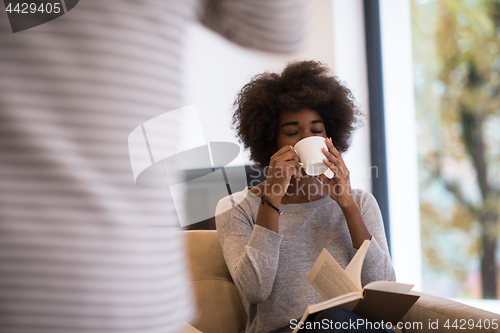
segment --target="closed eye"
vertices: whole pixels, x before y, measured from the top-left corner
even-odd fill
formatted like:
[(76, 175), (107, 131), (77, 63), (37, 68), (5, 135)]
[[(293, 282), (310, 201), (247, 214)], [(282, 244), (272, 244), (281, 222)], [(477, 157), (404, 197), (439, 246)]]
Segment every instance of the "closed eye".
[[(298, 134), (300, 132), (293, 132), (295, 133), (284, 134), (288, 136), (293, 136)], [(322, 130), (318, 131), (314, 131), (313, 129), (312, 133), (316, 134), (320, 134), (324, 132)]]

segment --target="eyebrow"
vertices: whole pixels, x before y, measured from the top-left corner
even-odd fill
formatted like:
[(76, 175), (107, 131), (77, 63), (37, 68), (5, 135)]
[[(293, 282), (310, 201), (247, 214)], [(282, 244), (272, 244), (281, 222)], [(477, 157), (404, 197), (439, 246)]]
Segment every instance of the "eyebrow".
[[(298, 122), (296, 121), (292, 122), (288, 122), (282, 125), (282, 128), (289, 125), (298, 125)], [(311, 121), (311, 124), (322, 123), (323, 123), (323, 121), (319, 119)]]

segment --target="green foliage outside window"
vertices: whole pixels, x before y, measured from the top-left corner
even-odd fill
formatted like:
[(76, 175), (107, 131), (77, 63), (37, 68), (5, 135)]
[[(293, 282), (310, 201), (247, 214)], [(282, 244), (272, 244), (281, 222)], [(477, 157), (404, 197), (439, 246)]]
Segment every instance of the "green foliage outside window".
[(424, 272), (424, 288), (437, 294), (442, 289), (441, 296), (454, 297), (497, 299), (499, 295), (500, 175), (500, 0), (412, 0), (412, 24), (415, 89), (418, 136), (421, 226)]

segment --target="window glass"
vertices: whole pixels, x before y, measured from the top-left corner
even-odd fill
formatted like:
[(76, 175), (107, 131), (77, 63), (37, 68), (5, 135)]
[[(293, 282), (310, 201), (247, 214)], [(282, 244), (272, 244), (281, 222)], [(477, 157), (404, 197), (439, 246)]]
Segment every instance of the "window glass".
[(498, 299), (500, 292), (499, 284), (500, 248), (499, 243), (500, 217), (500, 0), (411, 0), (415, 98), (417, 129), (423, 282), (424, 292), (445, 297)]

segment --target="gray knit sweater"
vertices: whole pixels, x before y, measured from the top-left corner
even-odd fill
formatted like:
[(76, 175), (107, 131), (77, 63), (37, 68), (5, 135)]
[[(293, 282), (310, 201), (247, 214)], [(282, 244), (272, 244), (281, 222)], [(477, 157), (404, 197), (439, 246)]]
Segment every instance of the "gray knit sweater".
[[(316, 201), (298, 204), (280, 205), (283, 212), (280, 218), (279, 234), (255, 224), (261, 199), (247, 189), (232, 195), (235, 202), (241, 201), (234, 209), (229, 196), (220, 201), (217, 208), (216, 225), (227, 265), (240, 294), (248, 316), (246, 332), (290, 332), (290, 320), (300, 318), (308, 305), (322, 301), (322, 298), (305, 278), (322, 250), (326, 248), (341, 266), (345, 268), (355, 253), (344, 215), (338, 205), (329, 196)], [(362, 272), (362, 281), (363, 285), (373, 281), (382, 280), (395, 281), (395, 275), (390, 259), (381, 214), (376, 200), (369, 192), (354, 189), (354, 198), (360, 209), (364, 222), (373, 237), (364, 262)]]

